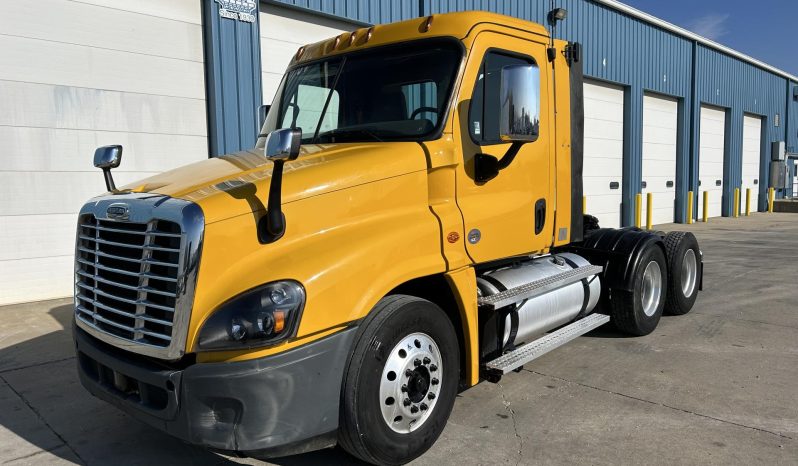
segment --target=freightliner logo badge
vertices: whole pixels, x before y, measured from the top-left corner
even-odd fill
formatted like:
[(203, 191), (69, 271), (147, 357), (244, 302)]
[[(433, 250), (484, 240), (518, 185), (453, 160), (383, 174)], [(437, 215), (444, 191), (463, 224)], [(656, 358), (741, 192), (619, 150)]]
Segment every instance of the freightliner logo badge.
[(224, 18), (238, 20), (251, 23), (255, 22), (256, 18), (253, 12), (257, 7), (257, 0), (215, 0), (219, 5), (219, 15)]
[(106, 210), (107, 217), (110, 219), (123, 220), (129, 219), (129, 205), (122, 203), (114, 203), (109, 206)]

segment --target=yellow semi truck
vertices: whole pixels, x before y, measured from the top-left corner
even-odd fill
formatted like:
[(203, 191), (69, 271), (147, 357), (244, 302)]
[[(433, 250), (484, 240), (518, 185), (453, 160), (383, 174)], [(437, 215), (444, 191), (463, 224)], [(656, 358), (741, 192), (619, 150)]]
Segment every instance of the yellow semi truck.
[(609, 321), (624, 332), (642, 336), (654, 330), (662, 313), (683, 314), (691, 309), (702, 283), (702, 257), (694, 236), (688, 233), (653, 233), (634, 228), (604, 229), (582, 211), (582, 61), (580, 45), (552, 39), (544, 26), (482, 11), (432, 16), (361, 29), (298, 49), (266, 116), (256, 148), (195, 163), (116, 189), (110, 170), (120, 164), (122, 146), (104, 146), (95, 152), (95, 165), (104, 171), (108, 192), (89, 201), (79, 213), (76, 244), (74, 334), (81, 382), (92, 394), (183, 440), (225, 453), (261, 457), (286, 455), (338, 444), (355, 456), (375, 464), (402, 464), (419, 456), (434, 443), (446, 424), (458, 392), (485, 380), (494, 381), (543, 354)]

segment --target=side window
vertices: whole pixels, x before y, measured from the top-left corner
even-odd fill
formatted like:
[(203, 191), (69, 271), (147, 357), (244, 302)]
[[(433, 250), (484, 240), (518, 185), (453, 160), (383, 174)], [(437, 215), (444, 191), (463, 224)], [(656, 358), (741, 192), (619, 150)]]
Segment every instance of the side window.
[[(302, 129), (302, 137), (305, 138), (313, 136), (325, 103), (331, 90), (325, 87), (302, 84), (298, 84), (296, 92), (290, 101), (288, 110), (285, 114), (281, 127), (296, 127)], [(327, 110), (321, 123), (319, 133), (338, 128), (339, 98), (338, 92), (333, 90), (330, 99)], [(294, 125), (293, 119), (296, 108), (296, 120)]]
[(407, 108), (407, 114), (409, 119), (429, 119), (434, 126), (438, 121), (438, 115), (436, 109), (439, 108), (437, 88), (437, 84), (432, 80), (402, 85), (401, 88), (404, 95)]
[[(486, 145), (502, 143), (499, 136), (500, 128), (501, 102), (499, 96), (501, 88), (501, 71), (505, 66), (537, 64), (530, 58), (522, 57), (505, 54), (498, 52), (488, 52), (485, 57), (481, 66), (472, 96), (469, 112), (469, 131), (473, 140), (481, 145)], [(540, 84), (538, 80), (534, 91), (539, 103), (540, 91)]]
[[(280, 123), (280, 128), (302, 128), (302, 138), (312, 137), (320, 124), (319, 133), (338, 128), (339, 122), (339, 95), (337, 91), (331, 89), (339, 72), (340, 64), (336, 62), (324, 62), (318, 65), (305, 67), (287, 82), (281, 103), (280, 113), (283, 117)], [(319, 118), (329, 97), (329, 103), (323, 119), (320, 123)]]

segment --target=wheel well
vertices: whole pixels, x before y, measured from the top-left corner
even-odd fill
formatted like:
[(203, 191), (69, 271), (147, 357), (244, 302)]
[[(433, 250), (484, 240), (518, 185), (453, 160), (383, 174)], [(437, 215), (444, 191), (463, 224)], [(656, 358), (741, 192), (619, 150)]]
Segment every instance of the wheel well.
[(453, 290), (443, 275), (432, 275), (414, 279), (404, 283), (391, 290), (387, 295), (400, 294), (405, 294), (428, 300), (436, 304), (447, 314), (455, 329), (458, 341), (460, 356), (460, 376), (461, 384), (465, 380), (466, 366), (465, 334), (459, 308)]

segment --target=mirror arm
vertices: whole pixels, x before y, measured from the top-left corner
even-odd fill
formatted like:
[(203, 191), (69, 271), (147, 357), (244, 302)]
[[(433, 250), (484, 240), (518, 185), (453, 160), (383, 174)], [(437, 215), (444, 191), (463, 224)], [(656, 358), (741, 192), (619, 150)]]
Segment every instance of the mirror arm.
[(284, 160), (274, 160), (274, 164), (269, 191), (269, 194), (266, 213), (258, 222), (258, 236), (261, 243), (266, 244), (274, 242), (278, 240), (284, 235), (286, 227), (285, 216), (281, 210), (281, 189)]
[(114, 181), (112, 177), (111, 170), (110, 168), (102, 168), (106, 186), (108, 191), (111, 192), (116, 192), (117, 190)]
[(518, 153), (521, 147), (526, 141), (513, 141), (504, 156), (499, 160), (497, 167), (500, 170), (507, 168), (511, 163), (514, 159)]

